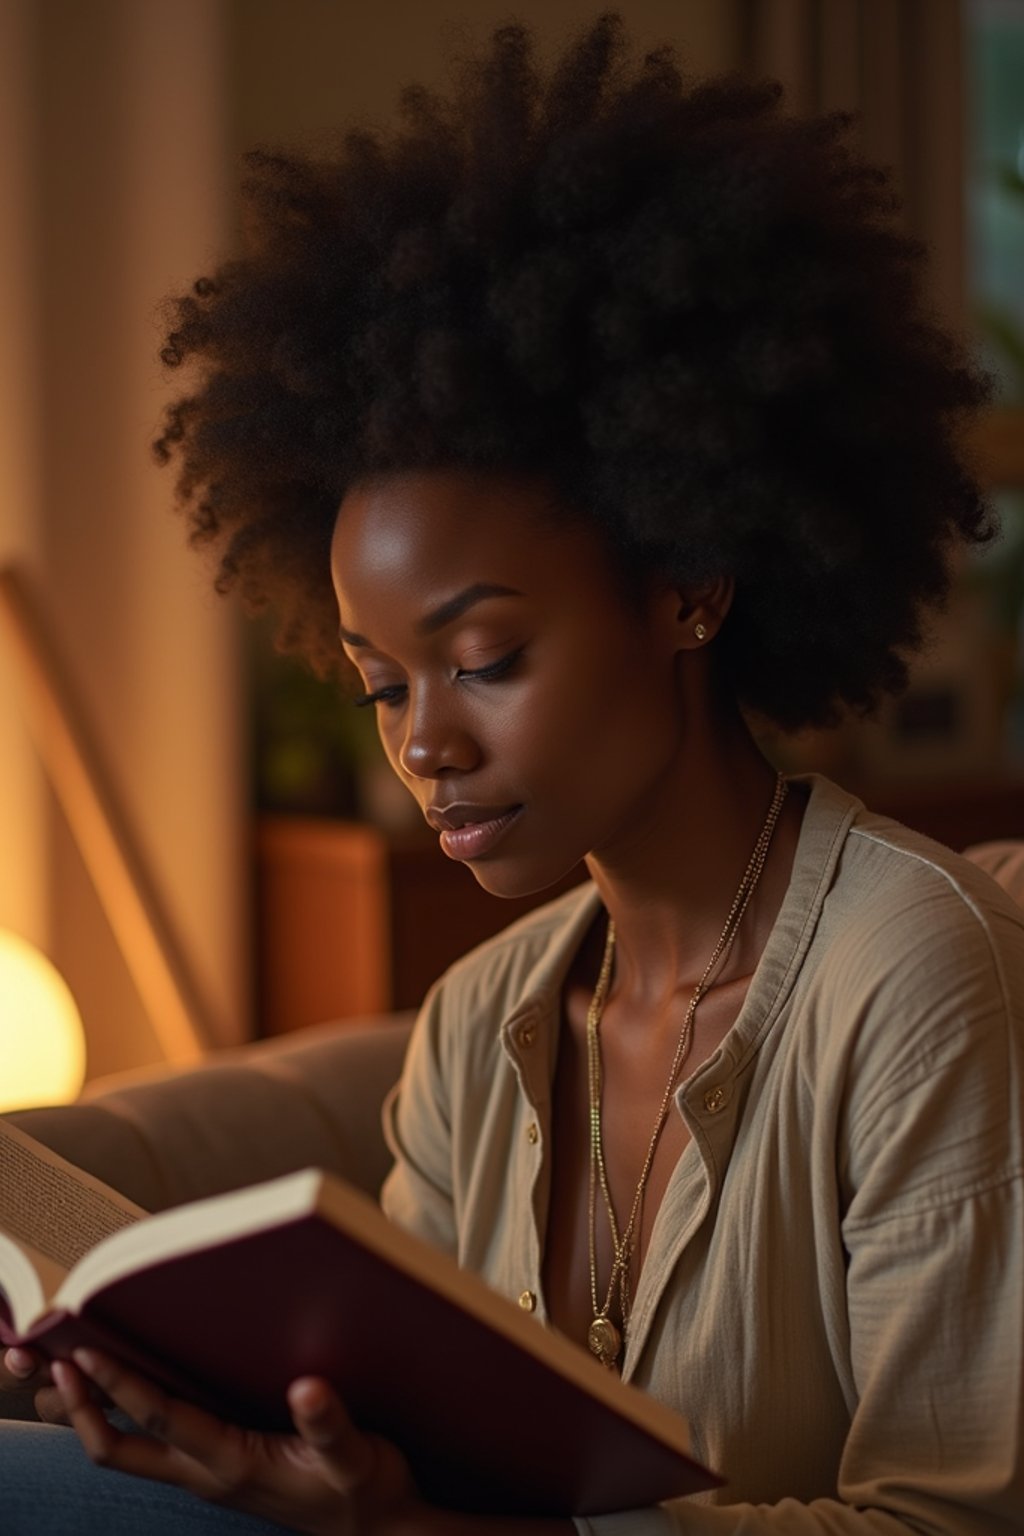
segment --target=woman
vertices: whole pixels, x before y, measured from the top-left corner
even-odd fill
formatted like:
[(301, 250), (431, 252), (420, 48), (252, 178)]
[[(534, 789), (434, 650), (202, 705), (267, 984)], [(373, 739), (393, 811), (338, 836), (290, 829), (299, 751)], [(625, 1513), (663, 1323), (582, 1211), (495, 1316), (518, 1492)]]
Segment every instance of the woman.
[[(843, 122), (783, 118), (774, 88), (731, 81), (685, 86), (666, 51), (631, 66), (615, 18), (594, 25), (541, 81), (522, 28), (504, 28), (449, 102), (410, 92), (395, 138), (350, 137), (337, 163), (252, 157), (252, 251), (178, 303), (164, 358), (201, 365), (196, 391), (173, 408), (159, 451), (175, 458), (194, 539), (218, 547), (221, 583), (282, 614), (282, 640), (328, 668), (343, 650), (377, 719), (386, 755), (450, 855), (498, 895), (544, 891), (585, 858), (591, 879), (457, 964), (427, 999), (386, 1125), (396, 1158), (384, 1208), (692, 1420), (699, 1452), (727, 1478), (713, 1498), (575, 1523), (584, 1532), (993, 1536), (1021, 1525), (1021, 1031), (1024, 973), (1020, 915), (984, 877), (944, 850), (874, 815), (827, 780), (778, 777), (756, 745), (755, 721), (790, 730), (866, 709), (901, 683), (927, 607), (946, 593), (950, 555), (991, 532), (958, 448), (957, 428), (985, 387), (922, 307), (916, 247), (893, 231), (887, 182), (843, 146)], [(293, 1384), (294, 1438), (250, 1436), (171, 1400), (106, 1360), (85, 1356), (53, 1370), (71, 1421), (95, 1461), (172, 1487), (76, 1472), (83, 1506), (142, 1497), (148, 1530), (226, 1528), (375, 1533), (556, 1533), (571, 1521), (463, 1518), (422, 1503), (397, 1448), (360, 1434), (324, 1381)], [(143, 1429), (116, 1429), (89, 1398), (88, 1377)]]

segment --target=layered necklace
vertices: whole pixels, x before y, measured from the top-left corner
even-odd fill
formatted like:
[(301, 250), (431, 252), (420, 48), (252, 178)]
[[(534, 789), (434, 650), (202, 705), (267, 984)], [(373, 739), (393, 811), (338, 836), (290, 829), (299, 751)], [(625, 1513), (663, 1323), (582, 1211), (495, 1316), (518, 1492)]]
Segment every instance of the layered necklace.
[[(786, 780), (778, 774), (770, 808), (743, 875), (717, 943), (688, 1003), (646, 1155), (624, 1229), (620, 1231), (610, 1192), (604, 1155), (601, 1113), (602, 1085), (600, 1026), (611, 979), (615, 947), (615, 924), (610, 920), (598, 979), (587, 1013), (586, 1025), (589, 1105), (589, 1274), (593, 1316), (588, 1332), (588, 1347), (603, 1364), (613, 1369), (619, 1361), (630, 1310), (630, 1271), (644, 1194), (677, 1079), (691, 1045), (696, 1010), (715, 973), (727, 957), (761, 874), (787, 791)], [(613, 1261), (603, 1304), (599, 1301), (596, 1257), (597, 1199), (600, 1190), (610, 1227)], [(617, 1292), (621, 1326), (617, 1326), (609, 1314)]]

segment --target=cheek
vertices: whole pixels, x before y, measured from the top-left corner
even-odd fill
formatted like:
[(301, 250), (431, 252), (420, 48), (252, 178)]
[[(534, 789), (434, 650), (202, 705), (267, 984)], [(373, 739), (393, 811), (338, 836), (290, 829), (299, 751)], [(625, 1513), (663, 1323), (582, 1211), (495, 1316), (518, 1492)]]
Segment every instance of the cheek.
[(599, 659), (589, 656), (576, 668), (560, 673), (557, 682), (523, 689), (495, 724), (490, 738), (493, 751), (520, 765), (535, 787), (558, 787), (569, 808), (576, 802), (582, 808), (594, 794), (604, 795), (616, 784), (627, 794), (675, 750), (679, 737), (679, 716), (672, 664), (653, 666), (647, 657), (636, 663), (627, 650)]

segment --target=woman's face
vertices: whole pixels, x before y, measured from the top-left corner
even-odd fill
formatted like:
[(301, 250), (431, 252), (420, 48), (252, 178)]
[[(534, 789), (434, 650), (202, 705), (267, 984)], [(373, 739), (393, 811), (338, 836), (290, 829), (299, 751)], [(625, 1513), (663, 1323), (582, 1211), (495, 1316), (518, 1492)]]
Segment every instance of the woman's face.
[(373, 702), (384, 752), (451, 857), (469, 864), (480, 884), (497, 895), (524, 895), (550, 886), (583, 859), (656, 834), (659, 795), (678, 758), (683, 730), (676, 679), (678, 595), (665, 590), (645, 604), (627, 603), (602, 539), (581, 524), (551, 519), (546, 491), (535, 482), (457, 471), (428, 471), (377, 478), (351, 490), (341, 506), (332, 543), (332, 567), (344, 646)]

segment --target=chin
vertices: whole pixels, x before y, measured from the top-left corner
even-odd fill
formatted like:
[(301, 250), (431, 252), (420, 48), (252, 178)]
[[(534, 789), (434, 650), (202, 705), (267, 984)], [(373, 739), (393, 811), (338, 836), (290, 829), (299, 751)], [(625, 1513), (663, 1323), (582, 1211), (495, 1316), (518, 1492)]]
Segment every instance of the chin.
[(507, 900), (554, 897), (586, 877), (581, 857), (555, 866), (547, 863), (543, 868), (512, 860), (477, 860), (467, 865), (480, 887), (495, 897)]

